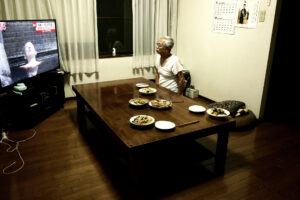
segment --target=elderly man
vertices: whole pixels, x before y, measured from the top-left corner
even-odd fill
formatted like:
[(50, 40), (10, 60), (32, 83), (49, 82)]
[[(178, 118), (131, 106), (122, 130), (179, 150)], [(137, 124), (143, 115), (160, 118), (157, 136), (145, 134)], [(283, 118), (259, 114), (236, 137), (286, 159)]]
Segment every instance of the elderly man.
[(179, 94), (182, 94), (184, 89), (184, 77), (182, 72), (183, 68), (177, 56), (171, 54), (171, 51), (174, 45), (174, 42), (172, 38), (168, 36), (167, 36), (160, 38), (157, 43), (156, 51), (158, 54), (157, 53), (156, 66), (156, 78), (155, 83), (170, 90)]

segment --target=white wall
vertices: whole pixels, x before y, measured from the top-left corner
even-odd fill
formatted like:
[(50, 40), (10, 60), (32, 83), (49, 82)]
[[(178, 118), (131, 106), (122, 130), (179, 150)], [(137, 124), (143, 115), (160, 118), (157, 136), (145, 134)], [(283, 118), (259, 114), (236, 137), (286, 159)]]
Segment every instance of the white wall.
[(259, 115), (267, 65), (276, 6), (277, 0), (272, 0), (270, 6), (267, 6), (266, 0), (260, 0), (260, 10), (265, 9), (266, 13), (265, 22), (258, 22), (256, 29), (236, 28), (234, 35), (221, 34), (212, 32), (212, 26), (214, 7), (214, 0), (179, 0), (178, 12), (177, 45), (177, 54), (186, 68), (190, 69), (192, 78), (192, 82), (199, 91), (201, 95), (206, 97), (215, 101), (230, 100), (239, 100), (245, 102), (249, 109), (251, 109), (258, 118)]

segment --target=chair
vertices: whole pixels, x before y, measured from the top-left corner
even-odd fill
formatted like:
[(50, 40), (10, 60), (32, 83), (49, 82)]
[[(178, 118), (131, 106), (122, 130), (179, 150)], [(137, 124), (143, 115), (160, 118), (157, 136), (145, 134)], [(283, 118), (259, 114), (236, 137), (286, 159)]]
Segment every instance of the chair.
[(191, 83), (191, 78), (189, 70), (185, 70), (187, 69), (183, 70), (183, 75), (185, 80), (185, 84), (183, 92), (184, 95), (186, 90), (186, 89), (190, 87)]

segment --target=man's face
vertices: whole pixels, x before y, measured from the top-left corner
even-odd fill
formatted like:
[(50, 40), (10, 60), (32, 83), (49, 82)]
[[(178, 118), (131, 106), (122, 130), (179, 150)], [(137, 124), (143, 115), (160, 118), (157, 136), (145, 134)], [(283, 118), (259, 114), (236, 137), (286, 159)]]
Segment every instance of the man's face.
[(36, 56), (37, 53), (35, 49), (33, 44), (31, 42), (27, 42), (25, 45), (25, 58), (30, 58), (28, 57)]
[(164, 39), (160, 39), (156, 44), (156, 51), (159, 55), (160, 54), (165, 50), (164, 43)]

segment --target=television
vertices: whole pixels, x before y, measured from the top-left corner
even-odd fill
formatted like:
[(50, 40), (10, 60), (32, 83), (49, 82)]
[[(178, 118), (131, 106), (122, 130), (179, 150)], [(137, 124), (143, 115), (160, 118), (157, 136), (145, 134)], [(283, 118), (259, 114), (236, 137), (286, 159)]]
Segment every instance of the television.
[(59, 58), (57, 36), (56, 22), (53, 18), (49, 20), (0, 20), (0, 80), (2, 88), (6, 88), (20, 82), (25, 82), (30, 79), (39, 75), (56, 69), (60, 67)]

